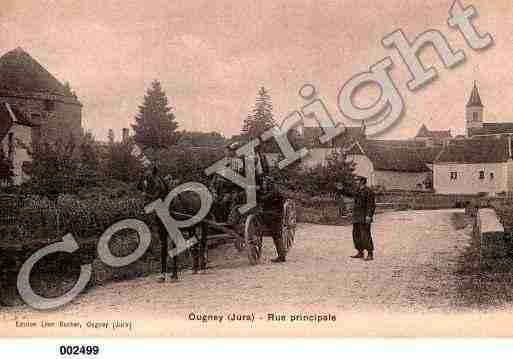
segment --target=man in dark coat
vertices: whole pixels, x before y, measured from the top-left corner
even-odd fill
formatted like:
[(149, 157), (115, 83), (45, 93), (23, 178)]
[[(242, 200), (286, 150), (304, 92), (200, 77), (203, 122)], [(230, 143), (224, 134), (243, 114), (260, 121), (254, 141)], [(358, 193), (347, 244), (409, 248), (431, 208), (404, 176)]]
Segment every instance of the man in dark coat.
[(357, 254), (350, 257), (364, 259), (364, 251), (367, 251), (366, 261), (370, 261), (374, 259), (373, 253), (374, 249), (371, 231), (371, 226), (375, 212), (376, 205), (374, 192), (370, 188), (366, 186), (368, 180), (364, 177), (358, 177), (356, 188), (353, 190), (349, 190), (342, 188), (339, 189), (343, 194), (354, 198), (353, 219), (353, 241)]
[[(168, 194), (169, 190), (165, 180), (160, 175), (157, 166), (154, 166), (151, 171), (151, 174), (146, 175), (140, 185), (145, 195), (145, 199), (148, 204), (158, 199), (164, 200)], [(173, 272), (171, 277), (169, 277), (167, 262), (169, 256), (168, 251), (169, 247), (168, 242), (168, 232), (161, 220), (157, 217), (158, 233), (161, 246), (161, 281), (167, 281), (169, 280), (174, 281), (178, 280), (178, 266), (176, 257), (173, 258)]]
[(260, 189), (257, 193), (259, 203), (262, 208), (262, 212), (261, 216), (265, 224), (271, 231), (273, 240), (277, 253), (277, 257), (270, 260), (273, 263), (282, 263), (286, 262), (286, 250), (283, 245), (281, 229), (281, 219), (278, 214), (282, 211), (285, 202), (285, 198), (281, 193), (279, 189), (270, 177), (261, 178), (261, 184)]
[[(234, 207), (241, 202), (241, 195), (242, 189), (230, 180), (220, 175), (216, 174), (212, 179), (210, 186), (211, 191), (216, 194), (217, 200), (213, 210), (217, 220), (223, 222), (227, 221), (230, 222), (230, 216), (234, 211)], [(240, 146), (238, 142), (235, 142), (225, 147), (225, 157), (227, 161), (226, 169), (230, 169), (239, 174), (244, 175), (244, 159), (238, 156), (236, 152), (237, 148)]]

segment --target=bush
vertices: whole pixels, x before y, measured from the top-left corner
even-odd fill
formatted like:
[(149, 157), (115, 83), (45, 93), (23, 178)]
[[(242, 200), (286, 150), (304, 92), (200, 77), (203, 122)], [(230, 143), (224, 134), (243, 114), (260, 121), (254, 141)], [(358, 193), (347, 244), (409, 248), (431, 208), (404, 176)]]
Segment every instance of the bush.
[(170, 148), (151, 152), (146, 155), (158, 166), (162, 176), (170, 175), (173, 180), (177, 180), (183, 183), (190, 181), (204, 183), (208, 183), (209, 179), (204, 172), (208, 167), (224, 157), (223, 148), (216, 149), (205, 147), (174, 146)]
[(100, 171), (104, 178), (125, 182), (125, 183), (136, 182), (142, 175), (144, 171), (144, 167), (140, 158), (134, 154), (135, 145), (131, 143), (111, 143), (102, 155), (100, 166)]
[(52, 143), (43, 143), (36, 146), (32, 149), (27, 148), (33, 159), (30, 166), (27, 167), (27, 171), (31, 178), (29, 182), (24, 185), (24, 189), (29, 193), (45, 196), (53, 200), (57, 198), (60, 193), (74, 193), (77, 187), (77, 171), (79, 167), (79, 161), (74, 157), (75, 149), (75, 140), (72, 138), (67, 142), (59, 140)]
[(151, 218), (144, 210), (144, 201), (137, 197), (128, 197), (113, 199), (104, 196), (83, 200), (76, 196), (67, 194), (59, 196), (58, 200), (54, 202), (40, 196), (30, 196), (24, 202), (20, 212), (17, 235), (9, 238), (11, 240), (20, 240), (24, 242), (29, 242), (33, 240), (59, 240), (63, 235), (71, 233), (78, 239), (99, 236), (111, 225), (118, 221), (133, 218), (142, 220), (149, 224), (152, 224)]

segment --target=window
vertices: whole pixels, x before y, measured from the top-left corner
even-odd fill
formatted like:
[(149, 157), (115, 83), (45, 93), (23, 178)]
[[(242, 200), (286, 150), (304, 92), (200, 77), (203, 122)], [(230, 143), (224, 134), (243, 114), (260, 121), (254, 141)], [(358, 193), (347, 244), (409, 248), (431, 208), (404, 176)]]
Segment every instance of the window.
[(473, 120), (474, 122), (478, 121), (478, 114), (477, 112), (473, 112), (472, 115)]
[(451, 171), (450, 174), (450, 180), (456, 180), (457, 178), (458, 173), (455, 171)]
[(480, 171), (479, 172), (479, 179), (482, 180), (485, 178), (485, 172), (486, 171), (482, 170)]
[(494, 179), (494, 174), (492, 171), (490, 174), (490, 181), (493, 181)]

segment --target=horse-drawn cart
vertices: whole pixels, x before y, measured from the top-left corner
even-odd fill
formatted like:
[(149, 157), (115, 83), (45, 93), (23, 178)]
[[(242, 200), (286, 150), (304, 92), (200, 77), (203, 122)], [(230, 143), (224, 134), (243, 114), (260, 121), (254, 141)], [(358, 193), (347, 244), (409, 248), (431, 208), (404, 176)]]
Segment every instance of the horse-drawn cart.
[[(218, 241), (232, 241), (236, 249), (240, 252), (245, 252), (251, 265), (259, 264), (261, 259), (263, 242), (264, 237), (272, 237), (280, 255), (285, 256), (294, 244), (296, 228), (296, 208), (295, 203), (292, 199), (287, 199), (282, 202), (281, 208), (276, 208), (272, 210), (266, 209), (264, 204), (260, 204), (248, 214), (241, 217), (239, 223), (233, 224), (222, 222), (217, 222), (211, 219), (205, 219), (194, 228), (195, 236), (202, 247), (207, 248), (207, 242)], [(184, 213), (172, 211), (173, 214), (182, 217), (191, 217)]]
[[(294, 201), (282, 193), (274, 184), (269, 174), (269, 167), (264, 155), (258, 152), (255, 162), (260, 166), (255, 166), (257, 190), (256, 207), (241, 215), (239, 209), (245, 201), (245, 193), (242, 188), (233, 185), (224, 178), (218, 177), (213, 179), (214, 183), (216, 179), (221, 181), (221, 185), (217, 187), (211, 183), (211, 188), (215, 199), (209, 215), (193, 228), (186, 231), (190, 236), (194, 235), (198, 243), (193, 249), (193, 258), (200, 261), (199, 267), (205, 268), (206, 260), (207, 242), (224, 241), (233, 242), (238, 252), (245, 252), (251, 265), (259, 264), (262, 256), (263, 237), (272, 237), (279, 256), (283, 260), (294, 243), (296, 227), (296, 206)], [(187, 200), (177, 200), (176, 205), (171, 207), (170, 213), (177, 218), (192, 218), (191, 213), (197, 213), (186, 206), (184, 212), (178, 209), (180, 203), (187, 203)], [(242, 171), (245, 171), (246, 165), (243, 160)]]

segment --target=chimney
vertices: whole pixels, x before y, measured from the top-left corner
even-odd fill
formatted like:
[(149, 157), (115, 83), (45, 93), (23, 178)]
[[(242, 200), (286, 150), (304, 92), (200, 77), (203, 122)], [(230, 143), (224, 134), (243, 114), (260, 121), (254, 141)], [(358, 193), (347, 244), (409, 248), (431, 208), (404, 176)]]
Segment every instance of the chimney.
[(127, 128), (123, 128), (122, 131), (122, 141), (123, 143), (127, 143), (129, 140), (129, 129)]
[(109, 129), (108, 132), (108, 139), (110, 144), (113, 144), (115, 141), (115, 137), (113, 129)]

